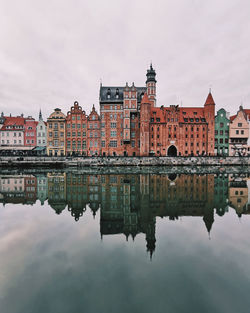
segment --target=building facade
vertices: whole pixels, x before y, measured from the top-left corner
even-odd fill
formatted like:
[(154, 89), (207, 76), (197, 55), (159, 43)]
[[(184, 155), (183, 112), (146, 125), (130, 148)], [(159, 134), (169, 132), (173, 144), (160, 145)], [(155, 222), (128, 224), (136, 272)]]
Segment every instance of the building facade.
[(101, 133), (101, 152), (103, 156), (108, 155), (131, 156), (147, 156), (151, 155), (162, 156), (214, 155), (214, 133), (215, 103), (210, 91), (203, 107), (193, 107), (181, 108), (177, 105), (156, 107), (156, 73), (151, 64), (150, 68), (147, 72), (146, 87), (136, 87), (133, 82), (132, 86), (118, 87), (105, 87), (101, 85), (100, 90)]
[(242, 106), (240, 106), (239, 110), (236, 115), (230, 117), (229, 138), (229, 155), (232, 156), (245, 156), (250, 155), (249, 147), (248, 143), (249, 139), (249, 132), (250, 114), (250, 110), (244, 110)]
[(217, 155), (228, 156), (229, 154), (229, 128), (230, 120), (228, 116), (228, 113), (223, 108), (218, 111), (216, 116), (215, 117), (215, 154)]
[(66, 118), (65, 114), (61, 112), (61, 109), (57, 108), (56, 108), (53, 113), (52, 112), (47, 120), (47, 154), (50, 156), (65, 156), (66, 147), (65, 140), (65, 124)]
[(16, 149), (20, 147), (24, 146), (25, 130), (25, 119), (21, 116), (19, 117), (5, 116), (2, 114), (0, 122), (0, 145), (2, 149), (7, 149), (11, 148)]
[(94, 105), (93, 104), (92, 110), (88, 117), (88, 121), (87, 126), (88, 124), (87, 133), (87, 150), (88, 156), (101, 155), (101, 124), (100, 117), (95, 109)]
[(33, 117), (29, 116), (26, 119), (25, 117), (24, 130), (24, 146), (31, 147), (35, 147), (37, 144), (37, 135), (36, 137), (37, 131), (37, 122)]
[(39, 116), (39, 121), (38, 119), (36, 130), (37, 128), (37, 139), (36, 146), (41, 147), (46, 147), (47, 145), (47, 127), (46, 122), (43, 121), (43, 119), (42, 114), (40, 109)]
[(87, 141), (88, 121), (87, 116), (85, 112), (86, 111), (83, 111), (81, 106), (79, 106), (78, 102), (74, 102), (74, 106), (72, 106), (70, 111), (67, 113), (66, 122), (66, 154), (69, 155), (87, 155)]

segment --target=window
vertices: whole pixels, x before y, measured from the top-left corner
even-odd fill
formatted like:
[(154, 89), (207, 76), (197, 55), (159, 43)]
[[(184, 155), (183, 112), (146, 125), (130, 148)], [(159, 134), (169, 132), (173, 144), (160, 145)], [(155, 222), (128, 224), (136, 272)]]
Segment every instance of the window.
[(135, 138), (135, 132), (131, 132), (131, 138)]
[(111, 140), (109, 146), (112, 147), (117, 147), (117, 141)]
[(221, 138), (220, 141), (220, 143), (223, 143), (223, 138)]
[(218, 130), (215, 130), (215, 135), (218, 135)]
[(103, 130), (101, 133), (101, 137), (105, 137), (105, 132)]
[(111, 123), (111, 128), (116, 128), (116, 123), (112, 122)]
[(244, 130), (241, 130), (241, 134), (244, 134)]
[(110, 135), (112, 136), (110, 137), (116, 137), (117, 136), (117, 132), (115, 131), (111, 131)]
[(224, 127), (224, 123), (220, 123), (220, 128), (223, 128)]
[(133, 139), (131, 142), (131, 146), (134, 147), (135, 147), (135, 141)]
[(242, 127), (242, 123), (238, 123), (238, 127)]
[(105, 141), (101, 141), (101, 147), (103, 147), (104, 149), (105, 145)]
[(220, 130), (220, 135), (223, 135), (223, 130)]
[(239, 130), (236, 130), (236, 134), (239, 134)]
[(86, 149), (86, 141), (84, 141), (86, 140), (82, 141), (82, 148), (85, 149)]

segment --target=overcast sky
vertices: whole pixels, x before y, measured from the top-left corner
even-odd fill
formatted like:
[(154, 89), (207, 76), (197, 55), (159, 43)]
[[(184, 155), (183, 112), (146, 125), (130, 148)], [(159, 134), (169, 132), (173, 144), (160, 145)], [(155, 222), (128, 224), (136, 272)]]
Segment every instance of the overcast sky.
[(65, 114), (76, 99), (88, 113), (94, 103), (98, 109), (100, 78), (104, 85), (116, 85), (124, 86), (127, 81), (131, 84), (134, 80), (136, 86), (144, 86), (146, 70), (151, 60), (157, 72), (157, 105), (181, 104), (185, 106), (203, 106), (211, 85), (217, 110), (222, 107), (234, 114), (242, 102), (244, 107), (249, 108), (250, 98), (250, 1), (232, 0), (153, 0), (130, 1), (112, 0), (105, 1), (97, 0), (0, 0), (0, 110), (7, 114), (31, 114), (37, 118), (40, 107), (45, 118), (56, 107), (60, 107)]

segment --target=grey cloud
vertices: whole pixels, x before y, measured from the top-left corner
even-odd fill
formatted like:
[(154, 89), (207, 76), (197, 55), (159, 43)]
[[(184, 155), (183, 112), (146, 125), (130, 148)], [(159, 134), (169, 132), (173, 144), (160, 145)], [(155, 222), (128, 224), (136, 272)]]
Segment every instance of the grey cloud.
[(157, 93), (158, 105), (168, 105), (182, 101), (183, 105), (199, 106), (204, 104), (210, 84), (218, 109), (223, 106), (234, 114), (242, 100), (245, 107), (249, 107), (250, 94), (249, 90), (250, 38), (250, 21), (248, 17), (250, 6), (249, 1), (213, 0), (208, 2), (200, 1), (117, 1), (111, 0), (107, 2), (97, 1), (47, 1), (1, 1), (0, 8), (0, 109), (7, 113), (18, 114), (22, 112), (36, 116), (41, 106), (45, 117), (54, 108), (60, 106), (64, 112), (68, 111), (74, 100), (78, 100), (88, 113), (94, 102), (98, 108), (98, 95), (100, 78), (104, 85), (120, 85), (134, 81), (136, 85), (144, 85), (146, 69), (152, 59), (157, 72)]

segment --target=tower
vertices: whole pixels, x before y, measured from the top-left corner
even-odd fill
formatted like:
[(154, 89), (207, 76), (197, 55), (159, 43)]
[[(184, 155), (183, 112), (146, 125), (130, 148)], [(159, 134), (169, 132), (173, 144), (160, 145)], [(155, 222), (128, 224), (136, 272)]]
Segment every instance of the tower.
[(207, 155), (214, 155), (214, 148), (215, 139), (214, 141), (215, 127), (214, 123), (215, 117), (215, 103), (210, 90), (204, 106), (204, 114), (206, 121), (208, 125), (207, 140)]
[(157, 82), (155, 78), (156, 77), (156, 73), (152, 66), (152, 62), (150, 65), (150, 69), (147, 70), (147, 75), (146, 73), (147, 79), (146, 81), (147, 93), (150, 101), (153, 105), (154, 108), (156, 105), (156, 82)]
[(149, 143), (150, 124), (150, 120), (151, 104), (147, 94), (145, 93), (143, 97), (141, 102), (140, 115), (140, 123), (141, 127), (140, 136), (140, 156), (149, 156), (149, 147), (150, 141)]

